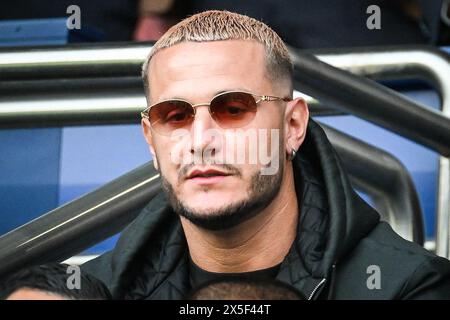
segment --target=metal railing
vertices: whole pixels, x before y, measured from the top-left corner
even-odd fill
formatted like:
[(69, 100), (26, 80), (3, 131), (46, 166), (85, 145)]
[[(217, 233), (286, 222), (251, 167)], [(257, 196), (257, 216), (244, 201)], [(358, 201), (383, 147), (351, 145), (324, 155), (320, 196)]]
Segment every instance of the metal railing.
[[(437, 49), (428, 47), (409, 47), (407, 48), (391, 48), (356, 50), (345, 52), (339, 50), (315, 52), (316, 56), (321, 60), (325, 62), (356, 74), (374, 79), (383, 80), (407, 78), (418, 78), (429, 81), (441, 97), (441, 113), (450, 119), (450, 56)], [(450, 161), (448, 153), (442, 151), (439, 160), (439, 175), (437, 199), (436, 230), (436, 253), (441, 256), (450, 258)], [(420, 117), (410, 124), (414, 126), (423, 121)], [(404, 124), (407, 119), (400, 113), (399, 118)], [(423, 128), (423, 130), (432, 130), (432, 128)], [(450, 146), (447, 140), (445, 143)], [(364, 118), (370, 121), (372, 119)]]
[[(108, 44), (110, 45), (80, 46), (68, 46), (53, 48), (24, 48), (13, 50), (0, 51), (0, 128), (40, 127), (126, 123), (138, 123), (140, 112), (146, 105), (140, 73), (142, 63), (151, 48), (150, 44)], [(340, 113), (334, 109), (324, 106), (310, 97), (306, 97), (313, 115), (326, 115)]]
[(62, 261), (103, 240), (119, 232), (138, 215), (141, 209), (160, 191), (159, 176), (150, 162), (77, 199), (70, 202), (0, 237), (0, 277), (20, 267), (36, 264), (46, 263), (52, 261)]

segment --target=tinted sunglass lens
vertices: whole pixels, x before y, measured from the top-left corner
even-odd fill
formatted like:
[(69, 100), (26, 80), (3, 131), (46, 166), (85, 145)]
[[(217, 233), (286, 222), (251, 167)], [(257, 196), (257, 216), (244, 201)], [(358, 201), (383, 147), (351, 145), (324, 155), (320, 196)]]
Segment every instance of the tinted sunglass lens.
[(150, 109), (149, 114), (150, 121), (155, 131), (164, 134), (171, 134), (175, 130), (184, 128), (188, 129), (188, 127), (193, 120), (194, 116), (194, 110), (192, 106), (188, 103), (184, 101), (174, 100), (162, 102), (154, 106)]
[(219, 125), (223, 128), (236, 128), (244, 126), (249, 123), (254, 119), (256, 112), (256, 102), (253, 96), (250, 94), (242, 92), (231, 92), (220, 95), (215, 98), (211, 102), (210, 108), (212, 116)]

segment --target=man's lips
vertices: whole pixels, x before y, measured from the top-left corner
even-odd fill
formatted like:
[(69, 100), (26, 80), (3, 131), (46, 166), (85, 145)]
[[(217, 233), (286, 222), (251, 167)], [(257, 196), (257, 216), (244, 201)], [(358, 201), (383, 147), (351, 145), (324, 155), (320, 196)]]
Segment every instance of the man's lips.
[(198, 170), (193, 170), (188, 176), (185, 180), (190, 181), (196, 184), (203, 185), (209, 185), (214, 184), (220, 182), (224, 179), (229, 176), (231, 176), (231, 174), (217, 170), (213, 169), (204, 170), (200, 170), (196, 169)]
[(225, 177), (231, 175), (228, 173), (213, 169), (204, 170), (200, 170), (196, 169), (198, 170), (194, 170), (188, 175), (187, 179), (208, 179), (220, 177)]

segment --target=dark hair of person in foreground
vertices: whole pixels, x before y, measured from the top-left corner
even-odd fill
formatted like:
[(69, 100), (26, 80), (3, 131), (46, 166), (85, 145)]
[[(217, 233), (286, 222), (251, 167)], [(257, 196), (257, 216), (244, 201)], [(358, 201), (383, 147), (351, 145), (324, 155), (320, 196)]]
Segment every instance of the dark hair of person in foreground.
[(101, 300), (112, 299), (110, 292), (104, 284), (99, 280), (85, 273), (79, 272), (79, 288), (68, 285), (68, 280), (73, 274), (68, 271), (69, 264), (51, 263), (49, 264), (41, 265), (25, 268), (3, 279), (0, 279), (0, 299), (23, 300)]
[(293, 287), (280, 281), (271, 279), (259, 279), (237, 278), (232, 280), (228, 279), (222, 279), (208, 282), (191, 292), (187, 299), (192, 300), (307, 300), (299, 291)]

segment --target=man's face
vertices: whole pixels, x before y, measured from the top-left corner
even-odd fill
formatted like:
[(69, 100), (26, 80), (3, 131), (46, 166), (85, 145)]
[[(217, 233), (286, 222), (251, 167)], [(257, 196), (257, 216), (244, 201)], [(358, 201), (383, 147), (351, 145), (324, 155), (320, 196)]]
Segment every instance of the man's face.
[[(250, 217), (270, 203), (277, 194), (282, 181), (284, 160), (283, 129), (284, 102), (262, 102), (258, 104), (255, 118), (248, 124), (238, 129), (223, 129), (211, 118), (207, 106), (197, 107), (195, 118), (187, 134), (176, 138), (155, 132), (150, 126), (148, 120), (143, 120), (143, 129), (152, 153), (161, 173), (164, 187), (175, 210), (195, 223), (205, 228), (220, 229), (231, 227)], [(265, 47), (254, 41), (228, 40), (201, 43), (185, 42), (160, 51), (151, 59), (149, 76), (151, 104), (164, 100), (176, 98), (186, 100), (193, 104), (209, 103), (214, 96), (223, 91), (238, 90), (250, 92), (261, 95), (286, 96), (288, 92), (281, 90), (276, 91), (266, 73)], [(195, 171), (203, 173), (207, 171), (214, 176), (195, 176)], [(245, 161), (239, 161), (236, 153), (245, 153)], [(218, 164), (216, 159), (233, 159), (225, 164)], [(262, 174), (262, 169), (269, 166), (276, 169)], [(252, 155), (257, 157), (256, 162), (251, 160)], [(182, 157), (192, 160), (182, 162)], [(266, 160), (270, 155), (270, 165)], [(266, 158), (263, 162), (262, 152)]]

